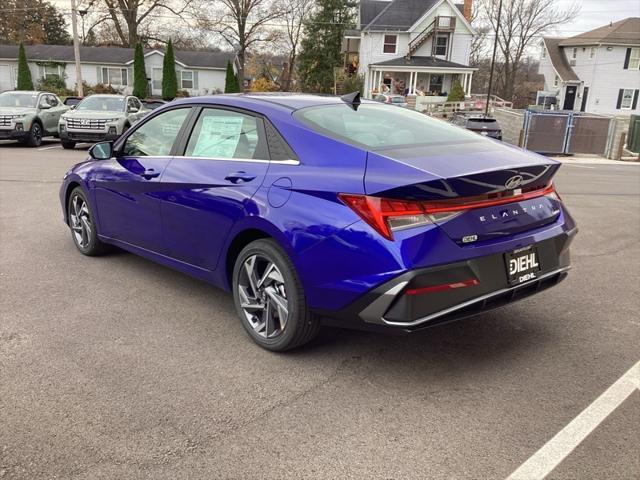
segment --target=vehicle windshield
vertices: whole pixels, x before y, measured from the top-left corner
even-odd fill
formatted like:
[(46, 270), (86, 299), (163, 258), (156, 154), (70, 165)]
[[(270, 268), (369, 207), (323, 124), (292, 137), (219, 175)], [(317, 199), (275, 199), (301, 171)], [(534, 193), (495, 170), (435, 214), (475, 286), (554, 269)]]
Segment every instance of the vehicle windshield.
[(404, 97), (397, 96), (399, 97), (393, 97), (391, 98), (391, 102), (396, 104), (405, 103), (405, 101)]
[(478, 127), (483, 128), (481, 127), (492, 128), (499, 128), (496, 120), (492, 118), (469, 118), (467, 122), (467, 127)]
[(337, 104), (304, 108), (293, 113), (296, 118), (316, 131), (333, 138), (371, 150), (399, 147), (470, 141), (478, 141), (478, 137), (475, 133), (452, 126), (440, 120), (431, 118), (424, 114), (411, 110), (389, 106), (372, 104), (361, 104), (356, 111), (348, 105)]
[(6, 92), (0, 94), (0, 107), (26, 107), (35, 108), (37, 103), (38, 94), (29, 92), (30, 93)]
[(124, 97), (107, 97), (91, 96), (93, 97), (88, 97), (78, 104), (75, 110), (85, 110), (108, 111), (124, 111), (125, 99)]

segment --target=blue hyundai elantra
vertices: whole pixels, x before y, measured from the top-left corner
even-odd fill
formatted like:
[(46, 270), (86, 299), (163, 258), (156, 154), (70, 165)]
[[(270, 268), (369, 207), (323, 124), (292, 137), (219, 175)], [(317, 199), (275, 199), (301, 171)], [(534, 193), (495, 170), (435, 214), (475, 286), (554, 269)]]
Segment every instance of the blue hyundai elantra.
[(189, 98), (165, 104), (133, 126), (118, 141), (94, 144), (88, 160), (73, 167), (65, 176), (60, 192), (64, 216), (78, 250), (85, 255), (98, 255), (115, 245), (233, 292), (237, 314), (251, 338), (262, 347), (280, 352), (309, 342), (324, 324), (373, 330), (409, 332), (486, 311), (549, 288), (565, 278), (570, 267), (569, 244), (578, 230), (551, 181), (560, 166), (553, 160), (495, 141), (407, 109), (360, 99), (358, 93), (338, 97), (286, 94), (247, 94)]

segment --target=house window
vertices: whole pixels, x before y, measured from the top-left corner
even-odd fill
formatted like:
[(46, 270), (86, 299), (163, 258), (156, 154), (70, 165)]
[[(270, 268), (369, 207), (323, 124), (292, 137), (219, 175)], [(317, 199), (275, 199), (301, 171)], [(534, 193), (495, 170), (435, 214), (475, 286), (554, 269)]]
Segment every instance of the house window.
[(383, 53), (394, 54), (396, 53), (397, 49), (397, 35), (384, 35)]
[(112, 85), (120, 85), (124, 86), (128, 85), (128, 72), (126, 68), (102, 67), (102, 83)]
[(40, 66), (40, 70), (41, 78), (46, 80), (52, 78), (63, 78), (63, 69), (61, 65), (44, 65)]
[(634, 93), (634, 89), (623, 89), (622, 92), (622, 98), (620, 106), (621, 109), (631, 109), (632, 107)]
[(631, 51), (629, 59), (628, 69), (633, 70), (639, 70), (640, 68), (640, 48), (631, 48)]
[(181, 70), (181, 88), (184, 89), (191, 89), (195, 88), (194, 85), (194, 72), (192, 71), (185, 70)]
[(436, 40), (435, 55), (440, 56), (446, 56), (447, 54), (448, 39), (448, 35), (437, 35)]
[(437, 74), (431, 74), (429, 82), (429, 90), (432, 94), (436, 95), (440, 95), (442, 91), (443, 81), (443, 75)]
[(577, 57), (577, 53), (578, 49), (577, 48), (573, 48), (572, 51), (572, 59), (576, 59)]
[(557, 87), (559, 84), (559, 79), (558, 75), (555, 75), (554, 82), (554, 87)]
[(542, 59), (546, 59), (547, 55), (545, 46), (543, 45), (541, 49), (541, 57)]
[(596, 49), (595, 47), (591, 47), (590, 50), (590, 58), (593, 59), (595, 55)]

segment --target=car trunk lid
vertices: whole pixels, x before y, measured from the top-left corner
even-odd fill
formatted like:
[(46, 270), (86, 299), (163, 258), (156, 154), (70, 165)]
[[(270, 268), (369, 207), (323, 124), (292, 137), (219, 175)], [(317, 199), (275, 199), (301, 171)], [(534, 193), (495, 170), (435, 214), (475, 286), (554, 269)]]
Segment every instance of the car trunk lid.
[(385, 198), (420, 202), (434, 221), (456, 242), (460, 244), (496, 239), (539, 227), (554, 221), (560, 213), (560, 200), (549, 186), (559, 166), (557, 162), (516, 148), (486, 141), (472, 142), (386, 149), (369, 152), (365, 177), (365, 190), (368, 195)]

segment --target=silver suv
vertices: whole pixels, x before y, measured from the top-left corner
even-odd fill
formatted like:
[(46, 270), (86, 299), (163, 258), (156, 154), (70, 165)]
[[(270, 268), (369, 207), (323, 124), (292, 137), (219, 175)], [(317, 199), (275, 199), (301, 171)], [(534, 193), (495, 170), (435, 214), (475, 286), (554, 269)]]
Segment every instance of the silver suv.
[(96, 142), (112, 140), (116, 139), (134, 123), (147, 113), (137, 96), (99, 94), (86, 97), (74, 108), (60, 118), (59, 127), (61, 142), (64, 149), (73, 149), (78, 142)]
[(0, 139), (12, 139), (31, 147), (40, 146), (43, 136), (58, 136), (58, 125), (61, 115), (70, 108), (65, 106), (55, 94), (37, 91), (7, 91), (0, 94)]

